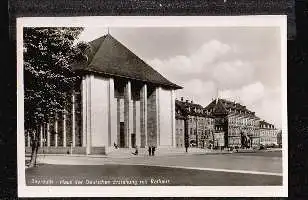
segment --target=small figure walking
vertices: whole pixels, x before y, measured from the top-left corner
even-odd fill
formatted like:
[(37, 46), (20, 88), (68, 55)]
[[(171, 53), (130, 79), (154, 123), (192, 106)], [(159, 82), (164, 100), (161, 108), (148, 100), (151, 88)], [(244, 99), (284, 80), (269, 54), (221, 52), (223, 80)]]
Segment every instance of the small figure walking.
[(150, 145), (148, 148), (149, 156), (151, 156), (151, 152), (152, 150)]
[(132, 154), (137, 155), (138, 155), (138, 148), (136, 144), (135, 148), (135, 152)]
[(152, 146), (152, 156), (154, 156), (155, 152), (155, 146)]
[(114, 141), (114, 148), (117, 149), (118, 147), (116, 143)]

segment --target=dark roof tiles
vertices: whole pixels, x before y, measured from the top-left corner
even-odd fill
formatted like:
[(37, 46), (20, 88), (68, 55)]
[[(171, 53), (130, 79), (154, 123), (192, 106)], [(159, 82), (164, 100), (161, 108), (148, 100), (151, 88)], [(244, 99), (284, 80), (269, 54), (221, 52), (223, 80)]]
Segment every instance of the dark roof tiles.
[(126, 78), (136, 80), (147, 82), (175, 89), (181, 89), (182, 87), (177, 85), (173, 83), (168, 80), (137, 56), (135, 54), (109, 34), (94, 40), (89, 43), (91, 47), (91, 54), (93, 55), (88, 55), (91, 60), (89, 60), (89, 64), (82, 69), (84, 71), (95, 72), (113, 76), (117, 76)]

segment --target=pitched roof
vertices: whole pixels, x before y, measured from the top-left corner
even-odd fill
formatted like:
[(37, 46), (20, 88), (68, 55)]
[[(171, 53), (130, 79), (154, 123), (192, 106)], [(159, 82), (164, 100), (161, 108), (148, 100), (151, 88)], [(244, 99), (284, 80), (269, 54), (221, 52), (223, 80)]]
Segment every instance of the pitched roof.
[(91, 49), (91, 53), (88, 54), (88, 65), (83, 67), (83, 71), (95, 72), (107, 75), (122, 77), (130, 79), (142, 81), (163, 86), (170, 87), (174, 89), (182, 89), (182, 87), (175, 84), (171, 82), (164, 77), (141, 59), (126, 47), (113, 37), (109, 34), (108, 34), (89, 42)]
[[(187, 115), (194, 116), (204, 117), (213, 118), (213, 116), (209, 114), (207, 114), (203, 107), (201, 105), (189, 102), (187, 102), (176, 100), (175, 103), (176, 109), (177, 109), (181, 110), (183, 114)], [(200, 110), (203, 112), (197, 112), (196, 113), (195, 108), (198, 110)]]
[(216, 115), (224, 115), (228, 114), (228, 111), (223, 104), (222, 101), (220, 101), (218, 100), (213, 109), (213, 114)]
[[(253, 112), (246, 108), (246, 106), (240, 104), (235, 102), (224, 99), (218, 99), (218, 102), (220, 102), (226, 110), (227, 111), (229, 112), (230, 109), (244, 112), (253, 116), (255, 116), (255, 112)], [(206, 107), (205, 109), (207, 110), (214, 109), (216, 106), (216, 99), (214, 100), (207, 106)]]

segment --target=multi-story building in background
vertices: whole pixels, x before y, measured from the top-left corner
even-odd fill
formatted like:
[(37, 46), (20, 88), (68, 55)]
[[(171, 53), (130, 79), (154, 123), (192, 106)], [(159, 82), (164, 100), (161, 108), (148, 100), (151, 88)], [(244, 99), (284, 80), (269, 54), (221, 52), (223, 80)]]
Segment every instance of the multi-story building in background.
[(215, 132), (214, 137), (216, 142), (216, 146), (230, 147), (241, 146), (250, 147), (259, 146), (260, 144), (259, 123), (260, 119), (254, 114), (256, 113), (249, 110), (244, 106), (238, 103), (224, 99), (218, 98), (214, 100), (205, 108), (207, 112), (213, 115), (215, 120)]
[(282, 132), (280, 129), (277, 134), (277, 143), (279, 148), (283, 147), (282, 146)]
[(181, 100), (176, 100), (175, 104), (176, 132), (176, 147), (185, 147), (185, 133), (187, 134), (188, 142), (190, 147), (210, 148), (215, 147), (240, 147), (249, 148), (253, 147), (257, 148), (261, 145), (265, 145), (268, 146), (281, 144), (281, 137), (279, 134), (280, 131), (275, 128), (273, 124), (268, 123), (256, 116), (255, 112), (251, 111), (244, 106), (237, 102), (219, 98), (213, 99), (211, 103), (204, 108), (200, 105), (188, 100), (184, 101), (182, 97)]
[[(269, 146), (274, 145), (278, 145), (278, 137), (279, 130), (276, 129), (274, 125), (267, 122), (263, 120), (261, 121), (260, 122), (260, 144), (262, 145)], [(279, 142), (281, 143), (280, 140)]]
[(176, 125), (175, 123), (176, 133), (176, 147), (179, 148), (184, 148), (185, 146), (185, 125), (186, 115), (185, 108), (181, 106), (177, 100), (176, 99), (175, 106), (175, 117)]
[(193, 102), (194, 101), (184, 100), (182, 97), (181, 100), (176, 100), (175, 107), (176, 105), (176, 129), (177, 135), (176, 141), (178, 141), (178, 147), (184, 146), (184, 143), (181, 142), (184, 137), (185, 129), (185, 118), (187, 121), (187, 136), (189, 140), (189, 145), (192, 147), (199, 147), (204, 148), (209, 146), (212, 142), (213, 135), (214, 131), (214, 118), (200, 105)]

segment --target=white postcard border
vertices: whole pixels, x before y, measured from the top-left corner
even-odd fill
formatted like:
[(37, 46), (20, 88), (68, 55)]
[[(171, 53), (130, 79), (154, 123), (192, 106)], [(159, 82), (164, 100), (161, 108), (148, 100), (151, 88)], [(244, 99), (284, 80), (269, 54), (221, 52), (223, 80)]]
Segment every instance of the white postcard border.
[[(280, 197), (288, 195), (288, 138), (287, 101), (287, 19), (285, 15), (265, 15), (261, 16), (178, 16), (158, 17), (128, 16), (102, 17), (33, 17), (17, 18), (17, 134), (18, 193), (18, 197), (108, 197), (118, 197), (125, 196), (130, 197), (139, 196), (174, 197), (199, 196), (244, 197), (264, 197), (271, 196)], [(176, 27), (262, 27), (280, 27), (281, 39), (281, 67), (282, 89), (282, 141), (283, 149), (282, 153), (283, 169), (283, 186), (174, 186), (64, 186), (26, 186), (25, 177), (25, 166), (24, 119), (23, 66), (23, 27), (62, 27), (68, 27), (80, 26), (89, 27)]]

